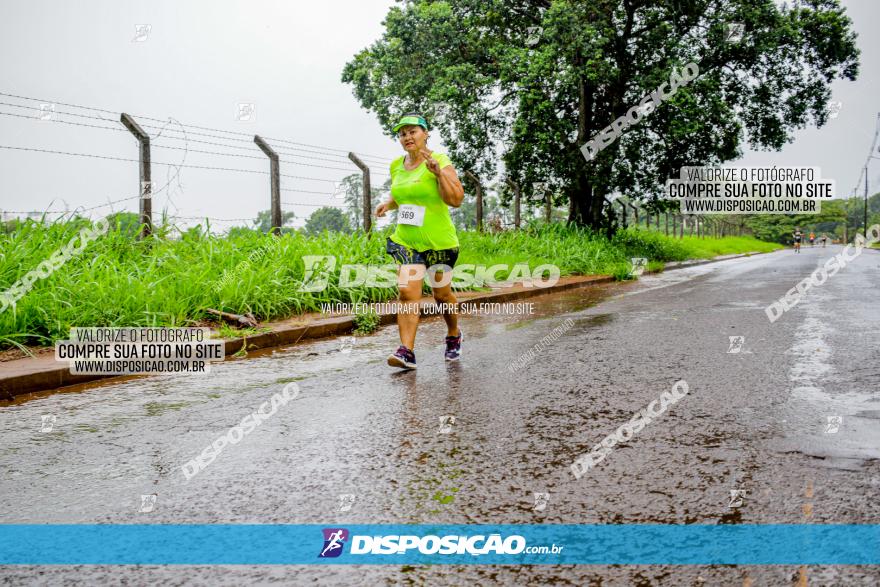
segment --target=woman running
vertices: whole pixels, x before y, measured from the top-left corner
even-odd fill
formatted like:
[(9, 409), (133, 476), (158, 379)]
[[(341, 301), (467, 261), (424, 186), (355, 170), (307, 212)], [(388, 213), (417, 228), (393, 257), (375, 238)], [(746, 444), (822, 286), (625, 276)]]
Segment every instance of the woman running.
[[(398, 210), (396, 230), (386, 241), (386, 251), (400, 264), (398, 280), (402, 310), (396, 313), (401, 345), (388, 359), (389, 365), (406, 369), (416, 369), (414, 347), (419, 318), (419, 304), (422, 294), (422, 285), (426, 269), (437, 265), (446, 266), (451, 273), (459, 253), (457, 234), (449, 213), (449, 207), (460, 207), (465, 192), (448, 155), (433, 152), (427, 148), (428, 126), (424, 117), (416, 113), (406, 113), (393, 128), (406, 154), (391, 162), (391, 194), (389, 198), (375, 209), (377, 217), (382, 217), (390, 210)], [(457, 301), (452, 290), (450, 275), (444, 279), (444, 271), (431, 270), (433, 298), (445, 309), (442, 313), (447, 329), (445, 359), (453, 362), (460, 358), (462, 337), (455, 305)]]

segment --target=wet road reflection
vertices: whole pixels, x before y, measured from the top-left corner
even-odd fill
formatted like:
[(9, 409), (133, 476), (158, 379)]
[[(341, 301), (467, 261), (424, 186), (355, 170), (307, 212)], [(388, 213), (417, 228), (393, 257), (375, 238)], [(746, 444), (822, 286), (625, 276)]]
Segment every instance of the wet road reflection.
[[(465, 316), (462, 362), (452, 365), (443, 361), (443, 323), (438, 317), (424, 321), (417, 342), (418, 372), (394, 372), (384, 359), (398, 344), (394, 326), (355, 340), (330, 339), (268, 351), (218, 365), (205, 377), (163, 376), (103, 384), (7, 405), (0, 410), (0, 518), (11, 523), (800, 523), (805, 482), (815, 487), (812, 520), (827, 523), (875, 523), (877, 518), (876, 493), (880, 483), (876, 342), (880, 314), (864, 293), (877, 290), (879, 256), (866, 254), (773, 325), (763, 310), (837, 248), (790, 255), (786, 252), (684, 269), (625, 283), (535, 298), (535, 316)], [(581, 585), (601, 576), (615, 584), (697, 584), (697, 577), (724, 585), (742, 581), (742, 570), (686, 568), (435, 569), (370, 569), (297, 570), (298, 581), (336, 578), (347, 584), (436, 580), (442, 583), (501, 581), (539, 583), (553, 576)], [(569, 465), (681, 379), (686, 379), (692, 391), (578, 481)], [(187, 481), (180, 467), (292, 381), (301, 394)], [(275, 569), (198, 570), (203, 581), (226, 577), (293, 581)], [(773, 584), (792, 569), (767, 569), (752, 572)], [(541, 340), (570, 318), (573, 323), (558, 339), (542, 346)], [(532, 348), (537, 356), (514, 373), (507, 368)], [(827, 415), (843, 416), (838, 433), (826, 433)], [(142, 513), (142, 495), (157, 495), (153, 510)], [(732, 490), (745, 491), (742, 505), (731, 507)], [(729, 352), (733, 336), (744, 338), (739, 352)], [(51, 431), (44, 430), (43, 416), (54, 416)]]

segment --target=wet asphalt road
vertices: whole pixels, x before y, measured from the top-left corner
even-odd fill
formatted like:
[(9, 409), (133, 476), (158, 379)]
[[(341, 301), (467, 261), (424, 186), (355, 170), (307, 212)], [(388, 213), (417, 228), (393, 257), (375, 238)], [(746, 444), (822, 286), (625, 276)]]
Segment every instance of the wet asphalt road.
[[(437, 523), (878, 523), (880, 519), (880, 304), (880, 252), (867, 251), (771, 325), (763, 310), (842, 247), (827, 247), (726, 261), (571, 293), (536, 298), (533, 316), (470, 316), (463, 318), (464, 356), (458, 365), (443, 362), (441, 320), (423, 321), (417, 341), (418, 372), (393, 372), (383, 360), (398, 345), (394, 326), (356, 341), (350, 349), (336, 339), (303, 344), (217, 365), (208, 376), (161, 376), (97, 385), (0, 407), (0, 522), (5, 523)], [(428, 567), (196, 567), (0, 567), (0, 581), (11, 584), (376, 584), (778, 585), (877, 585), (880, 567), (465, 566)], [(687, 380), (691, 392), (580, 480), (570, 474), (571, 463), (680, 379)], [(300, 395), (188, 482), (179, 467), (292, 380), (300, 384)], [(524, 368), (511, 375), (507, 366), (570, 317), (571, 327)], [(153, 512), (139, 512), (142, 495), (157, 494)], [(535, 492), (550, 493), (545, 510), (535, 511)], [(730, 507), (730, 490), (746, 491), (741, 507)], [(52, 432), (41, 432), (42, 415), (56, 415)], [(730, 336), (745, 337), (740, 352), (730, 353)], [(350, 511), (340, 511), (342, 493), (355, 495)], [(454, 415), (451, 432), (441, 433), (440, 417)], [(837, 432), (828, 432), (828, 416), (842, 416)]]

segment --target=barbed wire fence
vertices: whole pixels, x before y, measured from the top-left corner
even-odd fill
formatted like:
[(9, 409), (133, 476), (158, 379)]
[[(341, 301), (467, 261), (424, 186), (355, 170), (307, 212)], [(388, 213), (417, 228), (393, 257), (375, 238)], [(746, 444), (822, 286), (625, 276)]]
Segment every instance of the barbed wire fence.
[[(162, 217), (167, 221), (204, 221), (230, 226), (236, 223), (257, 223), (257, 218), (228, 218), (182, 210), (171, 196), (175, 188), (182, 194), (181, 172), (185, 169), (267, 176), (269, 180), (270, 229), (277, 233), (283, 228), (283, 213), (300, 207), (310, 209), (329, 207), (351, 211), (351, 206), (339, 202), (339, 189), (346, 177), (360, 173), (362, 219), (358, 223), (366, 233), (372, 229), (372, 175), (388, 178), (390, 158), (353, 152), (342, 149), (235, 131), (183, 123), (173, 117), (161, 118), (0, 92), (0, 116), (112, 132), (126, 133), (136, 139), (138, 146), (137, 158), (66, 150), (0, 144), (2, 150), (133, 163), (139, 163), (138, 191), (99, 205), (69, 209), (65, 201), (65, 210), (46, 210), (0, 210), (0, 221), (5, 221), (10, 213), (32, 217), (75, 215), (106, 208), (116, 213), (115, 205), (137, 200), (142, 239), (153, 232), (152, 204), (155, 197), (164, 193), (168, 201)], [(688, 232), (695, 236), (742, 234), (743, 228), (722, 218), (698, 218), (648, 209), (624, 198), (607, 200), (612, 215), (621, 227), (640, 226), (650, 230), (654, 216), (654, 230), (681, 237)], [(465, 169), (462, 179), (473, 188), (476, 206), (476, 228), (481, 231), (484, 224), (483, 191), (480, 178)], [(219, 164), (207, 165), (188, 162), (189, 154), (233, 160), (242, 165), (269, 162), (269, 170)], [(552, 195), (544, 183), (537, 183), (529, 191), (543, 203), (545, 222), (552, 223)], [(504, 223), (518, 229), (521, 224), (521, 186), (511, 179), (505, 179), (513, 192), (513, 223)], [(155, 149), (179, 156), (179, 161), (152, 160)], [(153, 179), (153, 166), (166, 168), (165, 181), (159, 186)], [(295, 201), (282, 200), (281, 193), (306, 196)], [(284, 173), (290, 167), (312, 174)], [(499, 219), (489, 218), (489, 228), (494, 229)], [(336, 171), (335, 177), (316, 177)], [(661, 213), (666, 225), (661, 228)], [(306, 197), (319, 196), (321, 201)]]
[[(201, 220), (219, 223), (257, 222), (256, 218), (229, 218), (183, 212), (171, 196), (172, 187), (182, 192), (181, 173), (184, 169), (208, 170), (213, 172), (261, 175), (269, 177), (269, 206), (272, 231), (279, 232), (282, 227), (282, 208), (292, 211), (297, 207), (351, 209), (339, 200), (339, 188), (346, 177), (360, 173), (362, 185), (363, 229), (370, 231), (372, 213), (370, 180), (372, 175), (388, 177), (389, 158), (279, 138), (263, 137), (242, 132), (183, 123), (172, 117), (164, 119), (51, 100), (0, 92), (0, 116), (132, 135), (138, 143), (138, 156), (124, 156), (5, 144), (0, 144), (0, 150), (131, 163), (138, 163), (138, 189), (98, 205), (70, 209), (66, 201), (64, 210), (51, 210), (58, 198), (44, 210), (0, 210), (0, 220), (6, 221), (8, 215), (25, 215), (29, 218), (78, 215), (106, 208), (116, 213), (116, 205), (138, 201), (138, 214), (142, 228), (141, 237), (151, 234), (153, 229), (152, 199), (164, 192), (173, 211), (170, 215), (167, 206), (162, 216), (168, 221), (185, 220)], [(233, 160), (241, 166), (194, 164), (186, 160), (190, 154)], [(179, 161), (152, 160), (154, 149), (179, 155)], [(159, 185), (153, 178), (153, 166), (165, 167), (165, 181)], [(291, 198), (281, 201), (281, 192), (322, 198)], [(254, 168), (257, 160), (264, 164), (269, 161), (269, 170)], [(291, 166), (294, 173), (283, 173)]]

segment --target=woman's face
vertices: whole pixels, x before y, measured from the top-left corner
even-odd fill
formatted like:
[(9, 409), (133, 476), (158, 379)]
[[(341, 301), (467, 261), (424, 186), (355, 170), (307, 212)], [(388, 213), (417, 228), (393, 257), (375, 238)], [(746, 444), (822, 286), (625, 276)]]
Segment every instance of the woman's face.
[(428, 135), (424, 128), (418, 125), (408, 125), (401, 128), (398, 132), (399, 141), (404, 149), (409, 152), (417, 152), (421, 149), (425, 148)]

